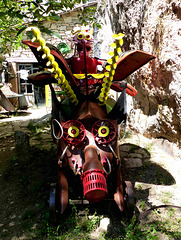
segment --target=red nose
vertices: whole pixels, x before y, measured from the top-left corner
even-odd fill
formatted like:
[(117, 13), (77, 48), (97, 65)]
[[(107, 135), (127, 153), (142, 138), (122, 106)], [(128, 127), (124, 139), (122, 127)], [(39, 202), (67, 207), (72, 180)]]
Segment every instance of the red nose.
[(87, 146), (84, 151), (85, 157), (85, 163), (83, 167), (84, 172), (81, 177), (83, 184), (84, 195), (87, 200), (91, 202), (98, 202), (104, 200), (107, 195), (107, 188), (106, 179), (107, 175), (103, 169), (101, 162), (99, 160), (96, 147), (94, 146)]

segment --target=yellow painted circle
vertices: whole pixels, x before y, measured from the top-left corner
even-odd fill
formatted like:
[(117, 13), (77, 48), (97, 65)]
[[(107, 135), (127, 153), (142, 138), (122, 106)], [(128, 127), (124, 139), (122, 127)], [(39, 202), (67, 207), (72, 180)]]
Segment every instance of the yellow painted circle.
[(83, 33), (79, 33), (78, 35), (77, 33), (77, 39), (81, 40), (84, 39), (84, 34)]
[(69, 126), (68, 133), (70, 137), (77, 137), (79, 134), (79, 129), (76, 127), (75, 126), (71, 126), (70, 128)]
[(98, 133), (100, 137), (107, 137), (109, 134), (109, 128), (106, 126), (102, 126), (98, 129)]
[(91, 40), (91, 36), (92, 35), (88, 34), (86, 35), (85, 36), (86, 41), (87, 40)]

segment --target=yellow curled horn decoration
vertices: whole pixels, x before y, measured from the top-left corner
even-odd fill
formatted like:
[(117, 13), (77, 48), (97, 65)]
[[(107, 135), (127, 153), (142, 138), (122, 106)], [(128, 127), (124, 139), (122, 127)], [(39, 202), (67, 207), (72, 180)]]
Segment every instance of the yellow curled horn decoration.
[(61, 69), (60, 69), (58, 64), (55, 60), (54, 56), (50, 53), (50, 49), (49, 48), (46, 44), (45, 40), (41, 37), (41, 33), (39, 29), (36, 27), (30, 27), (25, 30), (27, 31), (32, 31), (32, 32), (34, 36), (31, 41), (33, 42), (36, 41), (41, 45), (37, 48), (37, 51), (43, 51), (44, 54), (42, 56), (43, 59), (47, 58), (48, 61), (47, 61), (46, 65), (52, 67), (51, 72), (54, 73), (52, 72), (56, 73), (55, 78), (57, 79), (58, 83), (63, 91), (65, 91), (66, 95), (69, 97), (70, 101), (76, 105), (78, 104), (78, 100), (71, 87), (66, 79), (64, 74), (63, 74)]
[(121, 47), (123, 44), (123, 40), (124, 34), (120, 33), (118, 34), (114, 34), (113, 37), (115, 40), (115, 42), (111, 44), (111, 46), (114, 50), (111, 52), (109, 52), (109, 55), (112, 56), (111, 59), (108, 59), (107, 62), (109, 65), (106, 66), (107, 73), (106, 71), (105, 73), (105, 77), (104, 77), (102, 86), (101, 91), (99, 98), (99, 100), (101, 103), (102, 104), (106, 104), (106, 103), (111, 85), (113, 80), (113, 77), (115, 73), (115, 70), (117, 66), (117, 62), (119, 59), (119, 55), (121, 51)]

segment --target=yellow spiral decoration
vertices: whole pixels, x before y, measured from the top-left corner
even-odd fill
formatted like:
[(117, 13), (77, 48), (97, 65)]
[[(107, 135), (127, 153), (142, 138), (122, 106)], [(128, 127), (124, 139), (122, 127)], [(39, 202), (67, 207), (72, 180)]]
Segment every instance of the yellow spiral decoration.
[(114, 34), (113, 37), (115, 40), (115, 42), (111, 44), (111, 46), (114, 50), (110, 52), (109, 53), (110, 56), (112, 56), (112, 58), (107, 60), (108, 65), (106, 67), (107, 72), (105, 72), (105, 77), (103, 78), (103, 82), (100, 95), (99, 98), (99, 102), (100, 100), (101, 104), (106, 104), (106, 103), (110, 89), (113, 79), (114, 73), (115, 75), (115, 70), (117, 66), (117, 62), (119, 59), (119, 55), (121, 51), (121, 47), (123, 44), (123, 40), (124, 34), (120, 33), (118, 34)]
[(76, 105), (78, 104), (78, 100), (71, 87), (66, 79), (64, 74), (63, 74), (61, 69), (60, 69), (58, 64), (55, 60), (54, 56), (50, 53), (50, 50), (48, 46), (46, 46), (46, 44), (45, 40), (41, 37), (41, 33), (39, 29), (35, 27), (29, 27), (31, 28), (27, 28), (26, 31), (32, 31), (32, 32), (34, 36), (32, 40), (31, 40), (32, 42), (37, 41), (40, 45), (37, 49), (37, 51), (43, 51), (42, 59), (46, 59), (47, 57), (47, 64), (46, 62), (47, 67), (52, 67), (51, 72), (54, 73), (52, 72), (56, 73), (55, 78), (57, 79), (58, 83), (63, 91), (65, 91), (66, 95), (69, 97), (70, 101)]

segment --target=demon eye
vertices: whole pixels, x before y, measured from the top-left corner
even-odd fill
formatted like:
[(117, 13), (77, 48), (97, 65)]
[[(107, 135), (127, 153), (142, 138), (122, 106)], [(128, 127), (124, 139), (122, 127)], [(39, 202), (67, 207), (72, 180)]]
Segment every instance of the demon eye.
[(76, 126), (72, 126), (68, 128), (68, 134), (70, 137), (74, 137), (74, 138), (78, 136), (79, 134), (79, 130)]
[(98, 133), (100, 137), (107, 137), (109, 134), (109, 128), (106, 126), (101, 126), (100, 128), (99, 126)]
[(116, 130), (114, 125), (111, 121), (107, 120), (99, 120), (93, 125), (92, 129), (92, 133), (95, 140), (98, 144), (107, 144), (114, 140), (116, 136)]
[(86, 40), (91, 40), (91, 35), (90, 34), (86, 34), (85, 37)]
[(76, 145), (83, 141), (85, 137), (85, 129), (84, 125), (80, 122), (76, 120), (69, 120), (63, 124), (63, 137), (66, 142), (72, 145)]
[(82, 33), (78, 33), (77, 36), (78, 41), (79, 40), (83, 40), (84, 39), (84, 35)]

